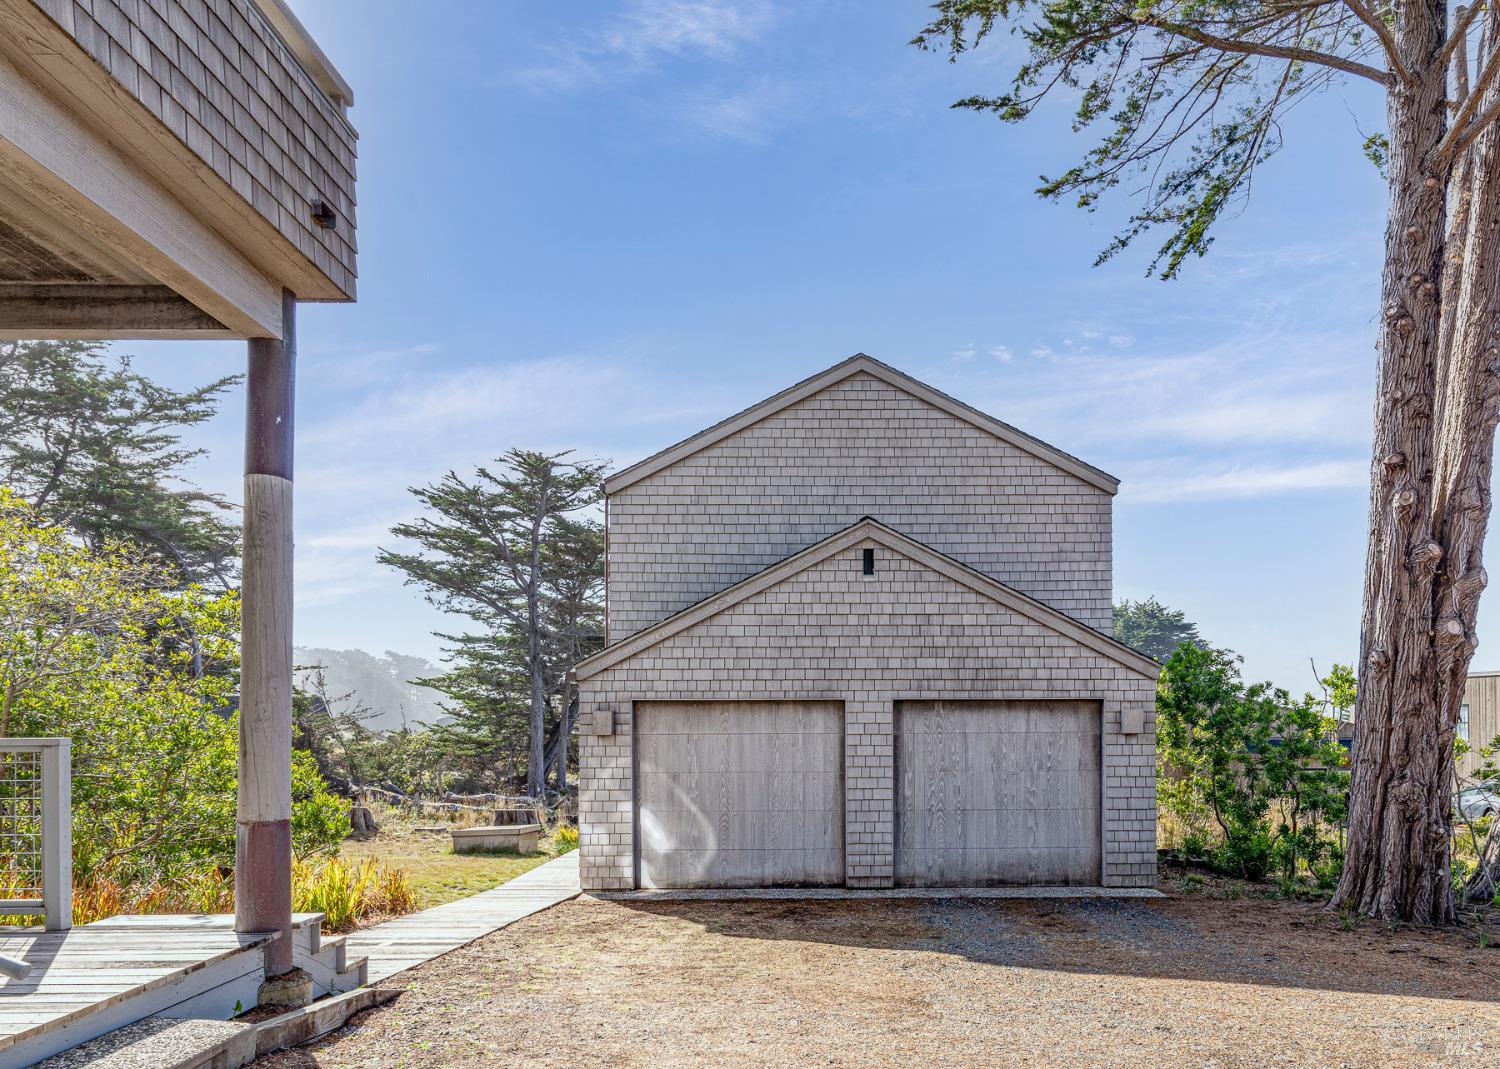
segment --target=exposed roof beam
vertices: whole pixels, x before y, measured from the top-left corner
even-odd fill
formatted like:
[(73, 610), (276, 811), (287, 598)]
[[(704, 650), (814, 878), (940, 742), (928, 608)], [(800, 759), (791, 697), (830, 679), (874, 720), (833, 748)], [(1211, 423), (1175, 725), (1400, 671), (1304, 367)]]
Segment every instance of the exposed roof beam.
[(165, 286), (104, 283), (40, 284), (34, 283), (0, 283), (0, 339), (33, 338), (96, 340), (127, 339), (234, 337), (223, 325)]

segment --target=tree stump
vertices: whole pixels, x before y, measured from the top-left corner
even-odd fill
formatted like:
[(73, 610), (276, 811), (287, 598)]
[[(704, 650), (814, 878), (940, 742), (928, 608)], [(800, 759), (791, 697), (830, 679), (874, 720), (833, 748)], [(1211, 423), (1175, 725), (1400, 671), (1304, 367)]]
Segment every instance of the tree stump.
[(361, 837), (372, 836), (379, 832), (379, 826), (375, 821), (369, 807), (360, 805), (351, 806), (350, 815), (351, 833), (355, 836)]

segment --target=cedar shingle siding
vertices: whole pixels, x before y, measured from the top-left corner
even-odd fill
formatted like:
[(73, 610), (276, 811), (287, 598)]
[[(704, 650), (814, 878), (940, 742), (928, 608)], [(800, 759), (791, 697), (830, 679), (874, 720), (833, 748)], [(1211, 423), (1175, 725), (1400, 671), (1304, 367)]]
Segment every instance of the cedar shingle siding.
[[(1152, 886), (1155, 878), (1154, 664), (1108, 639), (1111, 593), (1110, 492), (1033, 452), (1002, 440), (904, 390), (900, 375), (864, 358), (833, 384), (611, 493), (609, 504), (610, 648), (580, 665), (582, 877), (586, 890), (628, 889), (637, 883), (634, 712), (637, 702), (840, 702), (845, 735), (842, 763), (845, 884), (852, 887), (890, 887), (895, 877), (896, 735), (902, 700), (1068, 701), (1098, 710), (1101, 738), (1099, 880), (1110, 887)], [(874, 551), (874, 575), (864, 572), (866, 550)]]
[(609, 503), (610, 548), (609, 639), (615, 642), (869, 515), (1099, 630), (1111, 627), (1111, 494), (867, 373), (857, 373), (807, 399), (611, 495)]
[[(33, 0), (37, 5), (220, 177), (352, 299), (355, 288), (355, 180), (356, 134), (339, 107), (329, 100), (249, 0)], [(340, 224), (327, 229), (312, 221), (316, 199), (333, 206)]]

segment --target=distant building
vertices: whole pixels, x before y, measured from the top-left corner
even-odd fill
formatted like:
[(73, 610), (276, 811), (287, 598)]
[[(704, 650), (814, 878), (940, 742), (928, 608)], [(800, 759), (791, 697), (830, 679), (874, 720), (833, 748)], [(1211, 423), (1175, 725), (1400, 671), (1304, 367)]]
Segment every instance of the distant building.
[(1469, 671), (1456, 738), (1468, 742), (1472, 749), (1458, 762), (1460, 775), (1470, 776), (1484, 761), (1479, 750), (1500, 736), (1500, 670)]

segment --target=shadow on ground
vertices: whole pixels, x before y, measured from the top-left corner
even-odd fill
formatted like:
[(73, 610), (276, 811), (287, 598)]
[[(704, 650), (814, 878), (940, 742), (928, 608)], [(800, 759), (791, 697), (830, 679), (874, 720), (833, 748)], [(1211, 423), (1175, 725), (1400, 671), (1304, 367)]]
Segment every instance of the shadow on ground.
[(611, 904), (636, 914), (693, 923), (716, 935), (759, 940), (792, 940), (853, 947), (952, 954), (978, 964), (1102, 975), (1141, 976), (1365, 993), (1500, 1002), (1500, 949), (1479, 947), (1479, 933), (1471, 929), (1437, 930), (1364, 921), (1350, 928), (1336, 915), (1309, 904), (1253, 900), (1100, 898), (1045, 900), (913, 900), (678, 902), (623, 901)]

